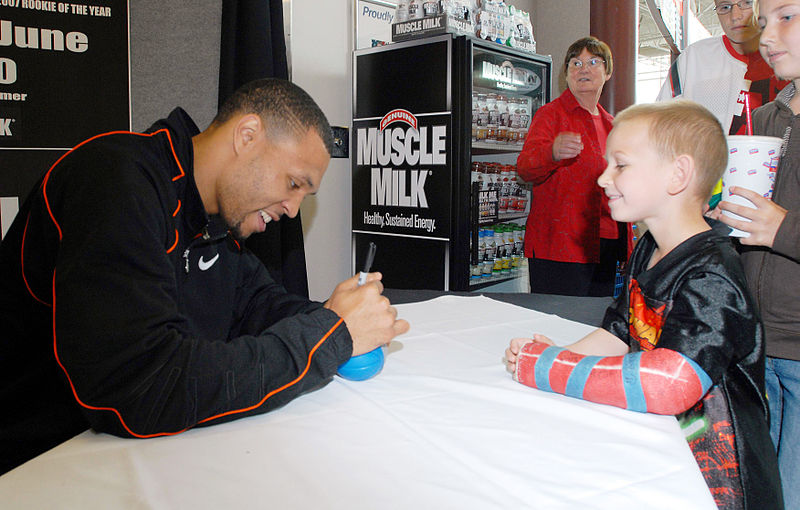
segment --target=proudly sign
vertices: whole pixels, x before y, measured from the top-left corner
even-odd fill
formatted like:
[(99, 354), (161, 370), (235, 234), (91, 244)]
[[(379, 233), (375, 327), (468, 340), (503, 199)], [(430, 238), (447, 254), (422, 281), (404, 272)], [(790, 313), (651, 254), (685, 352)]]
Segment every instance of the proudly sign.
[(395, 19), (395, 8), (384, 5), (385, 2), (370, 0), (358, 0), (356, 8), (356, 49), (360, 49), (385, 45), (392, 41), (392, 24)]
[(355, 120), (354, 125), (355, 160), (353, 182), (353, 230), (447, 240), (450, 236), (451, 200), (451, 166), (450, 155), (451, 117), (449, 113), (443, 114), (417, 115), (407, 110), (398, 108), (388, 112), (381, 118)]

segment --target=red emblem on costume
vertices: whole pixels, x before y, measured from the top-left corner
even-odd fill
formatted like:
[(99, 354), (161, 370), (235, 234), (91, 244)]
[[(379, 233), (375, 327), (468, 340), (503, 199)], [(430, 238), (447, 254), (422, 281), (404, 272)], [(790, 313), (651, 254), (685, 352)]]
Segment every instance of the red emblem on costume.
[(649, 351), (655, 348), (660, 337), (665, 318), (666, 305), (663, 304), (655, 308), (651, 308), (647, 306), (646, 300), (640, 288), (638, 283), (635, 279), (631, 279), (630, 288), (629, 330), (633, 338), (639, 342), (642, 350)]

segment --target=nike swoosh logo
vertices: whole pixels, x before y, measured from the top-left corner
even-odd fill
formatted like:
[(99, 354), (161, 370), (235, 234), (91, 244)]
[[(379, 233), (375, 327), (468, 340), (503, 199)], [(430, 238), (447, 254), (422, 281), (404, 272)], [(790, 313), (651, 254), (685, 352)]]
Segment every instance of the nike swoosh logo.
[(205, 262), (202, 255), (198, 261), (198, 266), (201, 271), (205, 271), (212, 267), (219, 258), (219, 253), (211, 259)]

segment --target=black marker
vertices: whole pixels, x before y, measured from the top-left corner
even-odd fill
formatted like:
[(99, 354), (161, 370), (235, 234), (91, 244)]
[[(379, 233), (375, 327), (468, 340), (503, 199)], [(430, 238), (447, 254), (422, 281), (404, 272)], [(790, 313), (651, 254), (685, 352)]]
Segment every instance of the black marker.
[(375, 253), (377, 248), (374, 242), (370, 242), (365, 262), (362, 270), (359, 275), (358, 284), (360, 286), (365, 284), (367, 277), (372, 265), (374, 258)]

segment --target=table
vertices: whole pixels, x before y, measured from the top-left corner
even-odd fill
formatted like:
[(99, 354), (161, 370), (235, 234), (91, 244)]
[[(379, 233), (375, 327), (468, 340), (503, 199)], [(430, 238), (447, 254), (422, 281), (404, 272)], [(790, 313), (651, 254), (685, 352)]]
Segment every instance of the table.
[(372, 380), (356, 382), (335, 378), (331, 383), (267, 414), (159, 439), (133, 440), (86, 432), (0, 477), (0, 500), (4, 509), (53, 508), (127, 508), (418, 509), (493, 509), (516, 508), (557, 509), (712, 509), (716, 508), (674, 417), (636, 413), (528, 388), (513, 381), (501, 359), (510, 338), (541, 331), (562, 345), (592, 330), (589, 326), (483, 297), (442, 296), (431, 301), (398, 305), (399, 315), (411, 321), (412, 329), (389, 346), (384, 371)]
[(545, 313), (552, 314), (574, 321), (600, 327), (606, 310), (613, 302), (612, 297), (591, 297), (528, 293), (508, 293), (488, 292), (482, 293), (459, 291), (396, 289), (386, 288), (383, 293), (394, 304), (402, 304), (423, 301), (445, 296), (455, 296), (472, 297), (483, 295), (492, 299)]

